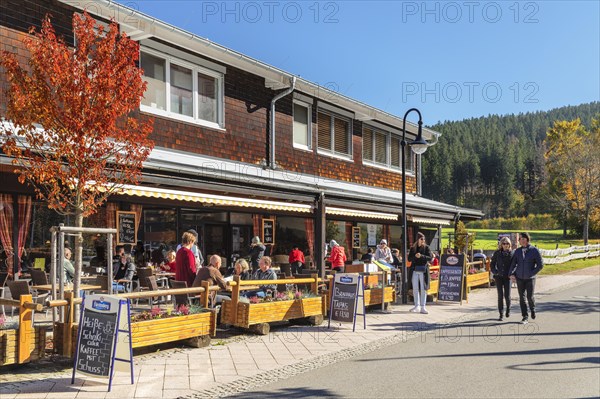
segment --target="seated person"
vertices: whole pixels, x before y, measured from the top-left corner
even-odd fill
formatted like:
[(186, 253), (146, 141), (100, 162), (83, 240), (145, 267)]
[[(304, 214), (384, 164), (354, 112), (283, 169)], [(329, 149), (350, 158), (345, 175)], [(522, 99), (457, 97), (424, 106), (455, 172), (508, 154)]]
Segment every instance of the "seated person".
[(162, 270), (170, 272), (175, 272), (176, 266), (175, 260), (176, 258), (176, 252), (172, 250), (169, 250), (166, 255), (166, 263), (165, 263), (161, 266)]
[(363, 254), (360, 260), (364, 262), (368, 262), (369, 263), (373, 262), (374, 258), (373, 248), (369, 247), (368, 246), (367, 253)]
[[(209, 264), (205, 267), (200, 268), (197, 273), (194, 281), (191, 287), (200, 287), (203, 280), (204, 281), (208, 281), (210, 285), (218, 285), (221, 289), (225, 290), (228, 284), (219, 270), (221, 266), (221, 257), (217, 255), (212, 255), (209, 259)], [(216, 304), (222, 301), (223, 297), (216, 294), (216, 291), (211, 291), (209, 297), (211, 303)]]
[(239, 276), (241, 280), (250, 280), (251, 278), (250, 271), (250, 267), (248, 263), (245, 259), (238, 259), (235, 264), (234, 267), (234, 275), (229, 277), (232, 281), (234, 276)]
[(126, 254), (123, 252), (120, 256), (119, 262), (114, 265), (114, 274), (113, 291), (120, 292), (131, 291), (131, 282), (133, 279), (135, 273), (136, 267), (130, 254)]
[(71, 261), (70, 261), (72, 253), (70, 248), (65, 247), (64, 252), (63, 270), (64, 276), (64, 282), (67, 283), (72, 283), (75, 276), (75, 270), (73, 265)]
[[(272, 259), (268, 256), (263, 256), (259, 261), (259, 269), (252, 275), (252, 280), (277, 280), (277, 276), (275, 272), (271, 269)], [(259, 291), (249, 291), (243, 295), (249, 298), (255, 296), (263, 298), (272, 292), (276, 291), (276, 284), (267, 284), (260, 286)]]

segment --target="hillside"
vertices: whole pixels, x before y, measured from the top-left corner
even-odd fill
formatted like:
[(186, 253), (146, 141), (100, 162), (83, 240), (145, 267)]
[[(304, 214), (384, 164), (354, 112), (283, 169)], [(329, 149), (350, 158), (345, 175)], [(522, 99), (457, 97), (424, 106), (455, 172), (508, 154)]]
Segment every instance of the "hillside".
[(550, 211), (544, 194), (546, 179), (544, 160), (544, 140), (548, 129), (556, 120), (572, 120), (580, 117), (583, 124), (589, 127), (592, 118), (600, 116), (600, 101), (576, 106), (567, 106), (547, 111), (504, 116), (492, 115), (460, 121), (447, 121), (430, 127), (443, 134), (438, 144), (430, 148), (423, 158), (423, 196), (440, 201), (483, 210), (487, 217), (508, 216), (518, 216), (529, 213), (540, 213)]

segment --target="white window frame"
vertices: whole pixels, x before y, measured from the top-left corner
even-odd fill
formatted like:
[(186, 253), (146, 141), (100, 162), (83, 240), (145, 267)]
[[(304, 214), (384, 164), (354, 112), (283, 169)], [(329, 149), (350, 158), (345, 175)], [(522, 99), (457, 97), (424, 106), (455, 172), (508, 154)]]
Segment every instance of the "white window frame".
[[(165, 60), (165, 78), (166, 110), (162, 110), (146, 105), (140, 104), (140, 111), (181, 121), (224, 131), (224, 74), (189, 62), (175, 57), (143, 46), (140, 50), (140, 61), (142, 52)], [(191, 117), (170, 111), (171, 106), (170, 95), (170, 87), (171, 63), (190, 69), (192, 71), (193, 87), (193, 116)], [(217, 122), (200, 119), (198, 117), (199, 92), (198, 91), (198, 72), (217, 79)]]
[[(369, 124), (363, 124), (363, 148), (364, 146), (364, 129), (370, 129), (373, 133), (372, 144), (371, 142), (372, 148), (373, 160), (364, 159), (364, 152), (363, 150), (362, 158), (363, 164), (368, 166), (397, 172), (402, 170), (401, 158), (399, 160), (399, 166), (393, 166), (391, 162), (391, 143), (392, 135), (397, 137), (400, 147), (398, 152), (401, 157), (402, 145), (401, 146), (402, 136), (382, 129)], [(386, 165), (374, 160), (377, 158), (376, 149), (376, 142), (375, 137), (376, 133), (382, 133), (386, 135)], [(406, 157), (410, 157), (411, 160), (406, 169), (406, 173), (409, 174), (414, 175), (415, 171), (415, 158), (413, 153), (409, 144), (407, 144), (405, 148), (407, 152)]]
[[(330, 124), (331, 146), (333, 147), (328, 150), (320, 148), (318, 145), (318, 136), (317, 139), (317, 153), (320, 155), (324, 155), (335, 158), (340, 159), (346, 160), (353, 161), (353, 148), (352, 144), (353, 130), (353, 120), (322, 108), (318, 108), (317, 113), (318, 118), (318, 112), (329, 116), (330, 118)], [(348, 122), (348, 127), (347, 135), (349, 142), (349, 153), (340, 153), (335, 151), (335, 123), (334, 121), (336, 118)]]
[(307, 145), (306, 146), (295, 142), (294, 139), (293, 125), (295, 120), (294, 118), (295, 116), (294, 107), (292, 107), (292, 135), (293, 147), (299, 149), (308, 151), (312, 151), (312, 104), (300, 100), (294, 99), (292, 104), (301, 106), (307, 109), (307, 125), (308, 123), (307, 130)]

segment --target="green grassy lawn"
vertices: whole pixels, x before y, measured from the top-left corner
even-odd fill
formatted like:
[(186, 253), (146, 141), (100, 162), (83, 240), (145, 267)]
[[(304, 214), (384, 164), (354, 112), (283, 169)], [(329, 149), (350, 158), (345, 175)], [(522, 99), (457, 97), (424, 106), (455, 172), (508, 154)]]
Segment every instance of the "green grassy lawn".
[[(552, 230), (530, 231), (532, 245), (542, 249), (551, 249), (562, 248), (567, 248), (576, 245), (583, 245), (583, 241), (579, 239), (572, 239), (568, 238), (564, 239), (562, 236), (562, 230)], [(497, 230), (470, 229), (467, 231), (477, 233), (473, 249), (493, 250), (497, 248), (497, 241), (498, 233), (506, 233), (511, 231)], [(452, 233), (455, 231), (451, 228), (442, 229), (442, 246), (445, 247), (448, 245), (448, 233)], [(600, 243), (600, 240), (590, 240), (590, 244), (595, 244)]]
[(600, 257), (589, 259), (573, 260), (562, 264), (552, 265), (545, 265), (539, 275), (551, 275), (562, 274), (567, 273), (572, 271), (589, 267), (596, 266), (600, 265)]

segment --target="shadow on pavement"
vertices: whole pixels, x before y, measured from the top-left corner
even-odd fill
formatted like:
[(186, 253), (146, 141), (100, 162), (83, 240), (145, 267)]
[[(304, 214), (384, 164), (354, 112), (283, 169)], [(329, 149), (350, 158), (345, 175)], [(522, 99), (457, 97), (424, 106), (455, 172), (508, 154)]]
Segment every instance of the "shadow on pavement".
[(334, 393), (326, 389), (318, 389), (306, 387), (301, 387), (297, 388), (284, 388), (273, 392), (265, 391), (256, 391), (228, 397), (233, 398), (253, 398), (251, 399), (260, 398), (306, 398), (341, 398), (342, 396)]

